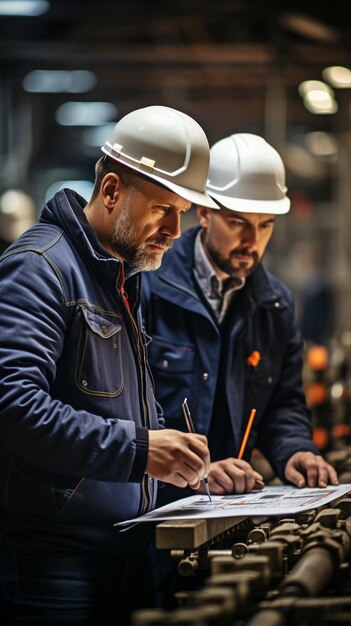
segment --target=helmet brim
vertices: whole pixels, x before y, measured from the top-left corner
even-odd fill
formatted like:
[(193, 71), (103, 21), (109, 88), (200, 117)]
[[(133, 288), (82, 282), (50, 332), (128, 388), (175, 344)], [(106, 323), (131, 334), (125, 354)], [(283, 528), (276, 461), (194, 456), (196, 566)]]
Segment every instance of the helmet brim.
[(203, 192), (191, 189), (175, 183), (166, 178), (155, 175), (137, 167), (134, 167), (130, 164), (125, 163), (124, 159), (119, 159), (112, 155), (111, 150), (104, 145), (101, 149), (107, 156), (120, 163), (128, 169), (133, 170), (136, 174), (140, 174), (144, 178), (164, 187), (175, 193), (184, 199), (194, 204), (213, 209), (217, 209), (221, 208), (217, 204), (206, 191)]
[[(216, 209), (220, 209), (220, 206), (205, 192), (201, 192), (197, 191), (178, 185), (167, 180), (162, 179), (160, 182), (155, 176), (155, 182), (161, 183), (162, 185), (178, 195), (182, 198), (194, 204), (199, 206), (203, 206), (207, 208)], [(151, 176), (147, 176), (151, 179), (154, 178)]]
[(219, 203), (223, 207), (237, 212), (265, 214), (282, 215), (288, 213), (290, 209), (290, 199), (286, 197), (276, 200), (255, 200), (230, 197), (220, 194), (211, 192), (211, 197)]

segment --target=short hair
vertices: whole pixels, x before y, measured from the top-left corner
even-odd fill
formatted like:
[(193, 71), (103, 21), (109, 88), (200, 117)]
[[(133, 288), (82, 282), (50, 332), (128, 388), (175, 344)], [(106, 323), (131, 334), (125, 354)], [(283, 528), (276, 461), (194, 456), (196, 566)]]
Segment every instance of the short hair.
[(95, 164), (95, 178), (94, 185), (92, 193), (91, 200), (94, 200), (98, 195), (103, 178), (109, 173), (112, 172), (119, 175), (126, 187), (129, 187), (132, 182), (133, 178), (136, 175), (126, 167), (113, 159), (107, 155), (103, 155)]

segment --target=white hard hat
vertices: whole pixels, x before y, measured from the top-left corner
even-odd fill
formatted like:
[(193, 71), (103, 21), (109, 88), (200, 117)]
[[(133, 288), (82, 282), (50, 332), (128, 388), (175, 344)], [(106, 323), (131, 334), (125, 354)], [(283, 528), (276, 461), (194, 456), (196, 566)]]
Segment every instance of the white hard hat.
[(219, 207), (206, 192), (206, 185), (210, 155), (208, 140), (201, 126), (187, 115), (174, 109), (163, 106), (149, 106), (132, 112), (123, 117), (116, 125), (110, 137), (101, 149), (104, 153), (128, 167), (138, 171), (152, 181), (158, 182), (181, 197), (193, 203), (216, 209)]
[(286, 214), (290, 208), (290, 200), (286, 195), (287, 189), (285, 182), (285, 170), (283, 162), (277, 151), (260, 136), (248, 133), (237, 133), (220, 140), (212, 146), (210, 153), (210, 160), (209, 175), (207, 183), (207, 192), (224, 207), (240, 212), (264, 213), (269, 214)]

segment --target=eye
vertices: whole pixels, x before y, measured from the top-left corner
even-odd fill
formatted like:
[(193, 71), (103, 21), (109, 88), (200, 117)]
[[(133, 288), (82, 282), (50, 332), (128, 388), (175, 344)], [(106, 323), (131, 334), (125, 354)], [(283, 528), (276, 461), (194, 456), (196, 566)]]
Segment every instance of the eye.
[(158, 212), (167, 214), (170, 210), (170, 207), (166, 205), (156, 205), (155, 208), (156, 211)]
[(230, 220), (228, 223), (231, 227), (240, 228), (244, 227), (246, 223), (240, 220)]

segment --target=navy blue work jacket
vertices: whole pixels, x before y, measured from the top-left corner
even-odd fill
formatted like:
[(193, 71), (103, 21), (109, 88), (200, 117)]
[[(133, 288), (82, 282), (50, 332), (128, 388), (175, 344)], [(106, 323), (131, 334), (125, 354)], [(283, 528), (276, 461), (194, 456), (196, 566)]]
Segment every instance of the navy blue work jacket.
[[(226, 396), (234, 444), (233, 449), (238, 453), (245, 428), (252, 408), (256, 408), (256, 415), (244, 458), (250, 460), (253, 448), (259, 449), (270, 462), (277, 475), (283, 479), (285, 465), (290, 456), (301, 449), (319, 453), (311, 439), (310, 414), (306, 405), (302, 382), (303, 341), (295, 322), (294, 305), (290, 291), (260, 264), (247, 280), (244, 288), (237, 293), (236, 298), (245, 298), (244, 306), (239, 307), (243, 314), (233, 316), (233, 322), (228, 337), (226, 373), (222, 391)], [(199, 227), (197, 226), (185, 232), (166, 255), (160, 270), (144, 274), (142, 290), (142, 311), (146, 331), (153, 339), (148, 346), (149, 362), (153, 372), (157, 399), (163, 408), (166, 427), (185, 430), (182, 402), (187, 397), (196, 430), (208, 436), (213, 411), (220, 355), (220, 328), (210, 310), (199, 295), (193, 272), (194, 244)], [(251, 364), (253, 352), (259, 360), (257, 365)]]
[[(46, 205), (38, 222), (9, 247), (0, 260), (0, 518), (3, 533), (11, 540), (25, 546), (55, 549), (68, 548), (115, 553), (130, 552), (140, 546), (132, 532), (119, 534), (113, 523), (137, 516), (155, 506), (156, 484), (145, 474), (148, 446), (148, 429), (160, 427), (160, 423), (151, 376), (146, 363), (146, 341), (140, 326), (140, 274), (132, 275), (125, 283), (133, 316), (129, 314), (121, 296), (122, 264), (102, 248), (83, 214), (85, 201), (70, 190), (62, 190)], [(145, 530), (141, 542), (146, 543), (146, 534)]]

